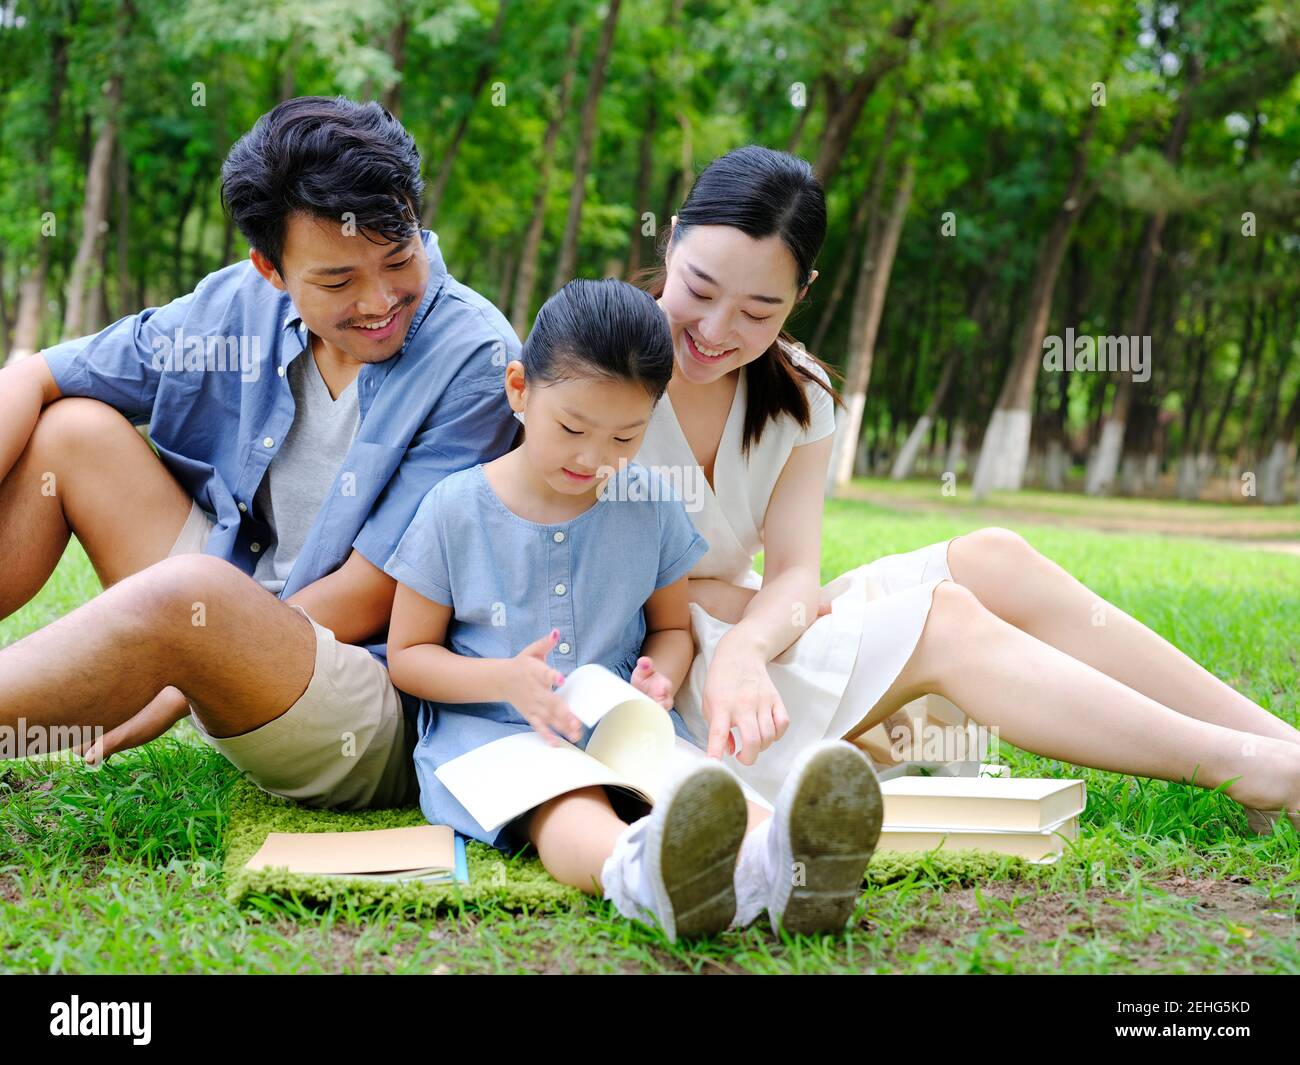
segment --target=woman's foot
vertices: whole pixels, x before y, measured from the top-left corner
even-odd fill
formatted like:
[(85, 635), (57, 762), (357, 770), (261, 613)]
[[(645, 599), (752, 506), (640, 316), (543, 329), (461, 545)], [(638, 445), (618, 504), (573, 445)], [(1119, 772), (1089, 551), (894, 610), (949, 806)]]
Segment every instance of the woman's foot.
[(883, 803), (876, 774), (868, 758), (854, 746), (839, 740), (811, 746), (797, 759), (779, 794), (774, 816), (748, 834), (736, 870), (738, 909), (734, 926), (743, 927), (767, 908), (774, 929), (802, 934), (843, 931), (860, 894), (863, 876), (878, 840), (883, 816)]
[(1296, 829), (1300, 833), (1300, 745), (1266, 737), (1254, 737), (1249, 751), (1242, 751), (1243, 771), (1225, 790), (1226, 794), (1241, 804), (1245, 810), (1248, 827), (1258, 835), (1271, 835), (1274, 827), (1283, 811)]
[(719, 763), (703, 763), (671, 782), (649, 815), (631, 825), (620, 837), (601, 871), (604, 893), (624, 916), (661, 926), (670, 943), (681, 937), (705, 936), (727, 929), (735, 913), (734, 870), (748, 820), (747, 805), (737, 779)]
[[(1252, 807), (1243, 807), (1246, 814), (1247, 825), (1256, 835), (1267, 836), (1271, 835), (1282, 811), (1270, 812)], [(1297, 833), (1300, 833), (1300, 811), (1286, 813), (1287, 817)]]

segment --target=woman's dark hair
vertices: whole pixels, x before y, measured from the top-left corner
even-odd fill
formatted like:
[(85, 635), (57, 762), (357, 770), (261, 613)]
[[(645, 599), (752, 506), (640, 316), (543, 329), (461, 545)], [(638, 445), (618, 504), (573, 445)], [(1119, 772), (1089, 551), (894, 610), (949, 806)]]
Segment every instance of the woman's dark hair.
[(420, 173), (420, 157), (413, 138), (390, 112), (376, 102), (358, 103), (343, 97), (308, 96), (287, 100), (266, 113), (232, 147), (222, 167), (222, 202), (247, 242), (280, 270), (288, 217), (298, 211), (336, 222), (351, 221), (362, 234), (374, 233), (391, 242), (402, 243), (418, 232), (423, 183)]
[[(676, 245), (693, 225), (723, 225), (735, 227), (756, 240), (778, 235), (796, 261), (796, 292), (807, 283), (826, 234), (827, 216), (824, 192), (809, 163), (794, 155), (757, 145), (749, 145), (733, 150), (710, 163), (700, 174), (679, 211), (671, 239)], [(787, 413), (807, 429), (812, 417), (804, 386), (809, 381), (826, 390), (837, 403), (843, 404), (835, 389), (819, 378), (812, 367), (819, 366), (831, 377), (841, 376), (831, 367), (804, 350), (784, 329), (766, 353), (745, 366), (748, 402), (744, 422), (743, 451), (757, 441), (770, 421)], [(662, 264), (638, 279), (656, 299), (663, 295), (667, 272)]]
[(666, 389), (673, 370), (673, 352), (670, 326), (651, 294), (624, 281), (575, 279), (567, 283), (544, 302), (521, 349), (526, 380), (548, 383), (569, 379), (597, 376), (637, 383), (657, 402)]

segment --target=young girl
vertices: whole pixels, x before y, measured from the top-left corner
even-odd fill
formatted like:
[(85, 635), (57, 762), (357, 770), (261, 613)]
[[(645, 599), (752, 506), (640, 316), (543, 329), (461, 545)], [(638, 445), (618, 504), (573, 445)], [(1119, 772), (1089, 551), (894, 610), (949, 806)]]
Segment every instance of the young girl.
[(422, 699), (415, 763), (426, 818), (508, 851), (531, 841), (551, 875), (586, 892), (605, 894), (623, 915), (661, 924), (668, 938), (717, 932), (734, 921), (738, 892), (751, 919), (766, 904), (774, 922), (797, 932), (844, 928), (881, 825), (880, 791), (868, 760), (850, 744), (828, 744), (809, 751), (776, 804), (775, 814), (745, 801), (736, 777), (717, 760), (704, 759), (672, 783), (649, 814), (628, 826), (616, 813), (603, 787), (562, 794), (495, 832), (481, 827), (434, 775), (439, 765), (483, 744), (532, 727), (554, 745), (561, 735), (583, 748), (590, 735), (555, 692), (566, 672), (590, 662), (603, 665), (664, 706), (680, 736), (690, 737), (672, 702), (692, 660), (686, 575), (708, 548), (678, 500), (631, 459), (673, 370), (669, 326), (651, 296), (623, 282), (577, 280), (560, 289), (541, 308), (519, 360), (506, 366), (506, 396), (527, 427), (524, 443), (499, 459), (444, 478), (427, 496), (384, 569), (399, 581), (389, 633), (389, 669), (395, 685)]

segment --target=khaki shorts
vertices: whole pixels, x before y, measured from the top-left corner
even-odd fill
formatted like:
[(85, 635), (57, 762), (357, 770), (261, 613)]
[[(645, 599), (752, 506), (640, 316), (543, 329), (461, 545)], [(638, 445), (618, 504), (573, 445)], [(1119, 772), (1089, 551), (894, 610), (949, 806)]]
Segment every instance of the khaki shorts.
[[(332, 631), (311, 619), (300, 607), (294, 607), (312, 622), (316, 638), (315, 668), (310, 683), (300, 698), (279, 717), (247, 733), (229, 737), (210, 737), (192, 711), (190, 721), (205, 740), (264, 790), (310, 806), (349, 809), (413, 805), (419, 798), (412, 758), (416, 741), (415, 726), (406, 718), (400, 698), (384, 666), (363, 648), (337, 641)], [(212, 526), (210, 518), (195, 504), (169, 555), (202, 552)]]

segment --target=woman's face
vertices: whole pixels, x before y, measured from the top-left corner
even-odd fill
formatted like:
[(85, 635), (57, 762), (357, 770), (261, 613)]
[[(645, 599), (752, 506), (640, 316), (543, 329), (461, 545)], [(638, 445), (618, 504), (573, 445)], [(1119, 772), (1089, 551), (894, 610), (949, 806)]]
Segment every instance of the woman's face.
[(775, 234), (758, 240), (729, 225), (692, 226), (676, 242), (670, 239), (666, 262), (665, 290), (658, 302), (670, 322), (678, 374), (695, 383), (708, 384), (763, 355), (775, 340), (796, 303), (797, 265), (785, 243)]

